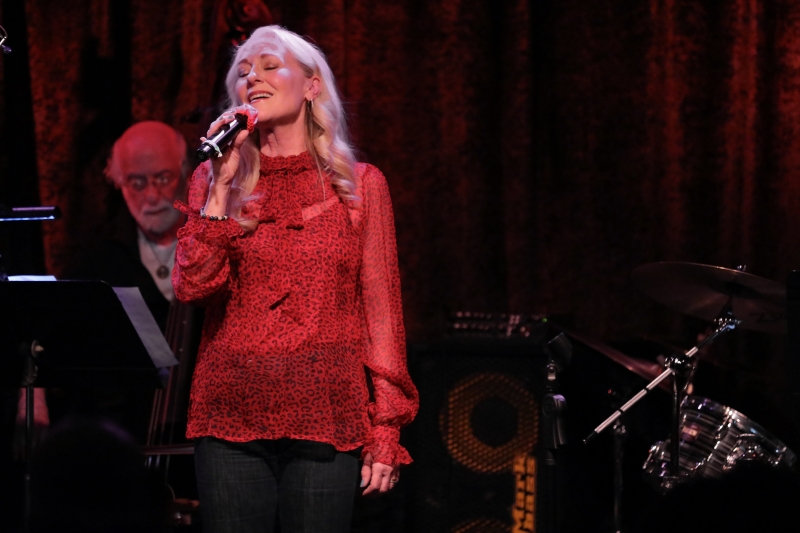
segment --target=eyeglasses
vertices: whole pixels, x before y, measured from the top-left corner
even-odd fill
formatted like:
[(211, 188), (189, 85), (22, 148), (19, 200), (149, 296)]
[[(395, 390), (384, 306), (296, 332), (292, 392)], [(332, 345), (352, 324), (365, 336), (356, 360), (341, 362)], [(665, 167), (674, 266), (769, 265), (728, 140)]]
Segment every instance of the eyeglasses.
[(124, 186), (138, 192), (144, 191), (150, 182), (158, 191), (175, 182), (178, 176), (171, 171), (164, 171), (157, 174), (151, 175), (130, 175), (125, 177), (124, 182)]

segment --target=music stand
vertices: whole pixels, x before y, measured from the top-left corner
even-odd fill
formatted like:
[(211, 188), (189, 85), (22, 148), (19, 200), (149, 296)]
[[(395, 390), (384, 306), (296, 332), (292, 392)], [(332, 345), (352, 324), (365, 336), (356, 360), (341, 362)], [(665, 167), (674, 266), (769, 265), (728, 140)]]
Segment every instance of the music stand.
[(95, 383), (129, 385), (133, 383), (151, 387), (159, 387), (158, 370), (178, 364), (137, 288), (114, 288), (102, 281), (13, 281), (0, 283), (0, 306), (3, 310), (0, 326), (0, 382), (5, 385), (26, 388), (26, 435), (25, 522), (27, 530), (30, 516), (30, 458), (32, 451), (33, 411), (33, 387), (77, 386)]

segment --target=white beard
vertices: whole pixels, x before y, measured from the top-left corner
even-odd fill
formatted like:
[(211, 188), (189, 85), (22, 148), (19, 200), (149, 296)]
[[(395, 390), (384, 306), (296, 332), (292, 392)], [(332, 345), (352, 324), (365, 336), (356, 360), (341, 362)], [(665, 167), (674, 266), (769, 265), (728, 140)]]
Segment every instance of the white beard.
[[(146, 232), (157, 235), (161, 235), (167, 232), (174, 227), (181, 215), (180, 211), (175, 209), (169, 204), (169, 209), (160, 213), (148, 214), (144, 212), (140, 212), (134, 215), (135, 220), (141, 229)], [(157, 206), (155, 209), (151, 207), (146, 209), (150, 210), (163, 209), (163, 206)]]

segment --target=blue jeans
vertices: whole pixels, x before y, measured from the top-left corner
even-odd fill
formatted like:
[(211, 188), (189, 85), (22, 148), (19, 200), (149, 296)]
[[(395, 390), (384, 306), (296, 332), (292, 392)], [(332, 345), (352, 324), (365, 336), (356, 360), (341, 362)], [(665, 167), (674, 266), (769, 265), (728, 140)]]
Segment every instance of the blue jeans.
[(273, 533), (279, 520), (281, 533), (345, 533), (349, 531), (354, 500), (360, 481), (358, 456), (353, 453), (341, 453), (326, 444), (286, 439), (234, 443), (206, 436), (197, 442), (195, 450), (195, 463), (204, 533)]

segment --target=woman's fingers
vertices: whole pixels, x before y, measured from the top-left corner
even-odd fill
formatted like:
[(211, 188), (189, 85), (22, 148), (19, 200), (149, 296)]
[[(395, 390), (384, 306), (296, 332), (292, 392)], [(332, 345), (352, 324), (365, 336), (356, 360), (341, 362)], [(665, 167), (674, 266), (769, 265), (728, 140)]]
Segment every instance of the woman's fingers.
[(366, 496), (372, 494), (384, 492), (388, 489), (388, 475), (379, 468), (378, 467), (379, 463), (377, 463), (372, 466), (366, 488), (362, 494)]
[(379, 492), (384, 493), (388, 491), (390, 487), (389, 488), (390, 473), (382, 476), (381, 477)]
[[(362, 495), (367, 495), (375, 493), (385, 493), (394, 485), (390, 482), (393, 470), (391, 466), (380, 463), (372, 463), (371, 465), (367, 483), (368, 485)], [(365, 463), (362, 469), (362, 483), (365, 478), (365, 470), (368, 466), (365, 457)]]
[(373, 457), (371, 453), (367, 453), (364, 458), (361, 473), (361, 486), (365, 488), (362, 495), (367, 495), (375, 493), (384, 493), (392, 489), (399, 479), (399, 467), (395, 467), (374, 461)]
[[(221, 154), (217, 157), (211, 158), (212, 174), (215, 184), (223, 186), (230, 186), (238, 168), (239, 162), (239, 149), (245, 141), (248, 136), (248, 131), (246, 129), (238, 133), (229, 149), (220, 145)], [(217, 134), (222, 127), (236, 120), (233, 110), (229, 110), (224, 113), (216, 120), (212, 122), (207, 133), (207, 137), (200, 137), (203, 142)]]
[(372, 470), (372, 466), (373, 462), (371, 454), (367, 453), (364, 460), (361, 470), (361, 483), (360, 485), (362, 488), (367, 486), (371, 479)]
[(249, 134), (247, 130), (245, 129), (238, 133), (236, 138), (234, 139), (232, 147), (236, 149), (240, 148)]
[(230, 113), (224, 113), (211, 124), (206, 135), (207, 138), (211, 138), (222, 126), (231, 122), (235, 119), (234, 115)]

